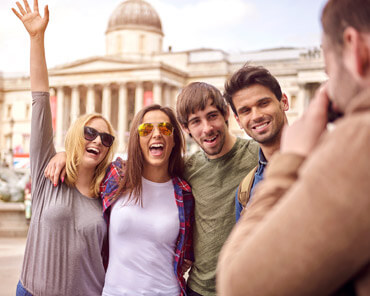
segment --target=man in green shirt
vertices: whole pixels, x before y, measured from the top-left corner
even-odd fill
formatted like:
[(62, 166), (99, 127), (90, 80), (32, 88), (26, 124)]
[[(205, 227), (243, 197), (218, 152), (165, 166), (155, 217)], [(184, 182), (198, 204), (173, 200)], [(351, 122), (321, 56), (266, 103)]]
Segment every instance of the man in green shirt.
[(257, 165), (258, 157), (258, 144), (250, 140), (241, 139), (232, 135), (228, 129), (229, 109), (219, 90), (213, 86), (206, 83), (196, 82), (190, 84), (183, 89), (178, 97), (176, 109), (178, 118), (184, 129), (194, 140), (202, 150), (189, 157), (186, 162), (185, 178), (191, 186), (195, 200), (194, 251), (195, 260), (190, 271), (188, 281), (188, 295), (216, 295), (215, 280), (217, 259), (221, 248), (235, 224), (235, 194), (237, 186), (246, 174)]

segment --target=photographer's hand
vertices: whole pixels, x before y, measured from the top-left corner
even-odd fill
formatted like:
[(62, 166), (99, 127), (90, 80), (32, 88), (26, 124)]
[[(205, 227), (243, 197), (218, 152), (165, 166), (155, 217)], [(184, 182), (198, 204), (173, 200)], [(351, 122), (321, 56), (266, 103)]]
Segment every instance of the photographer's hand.
[(281, 153), (294, 153), (305, 157), (309, 155), (311, 151), (315, 148), (322, 134), (326, 130), (327, 122), (327, 110), (329, 102), (326, 84), (323, 84), (318, 90), (308, 108), (300, 119), (290, 126), (284, 129), (281, 142)]

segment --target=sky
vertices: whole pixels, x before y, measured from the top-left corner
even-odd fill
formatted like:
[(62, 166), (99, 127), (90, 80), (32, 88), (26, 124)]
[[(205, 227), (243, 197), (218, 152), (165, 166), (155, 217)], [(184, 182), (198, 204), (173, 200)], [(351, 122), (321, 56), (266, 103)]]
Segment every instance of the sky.
[[(170, 45), (173, 51), (180, 51), (198, 48), (210, 48), (221, 49), (227, 52), (241, 52), (280, 47), (311, 47), (320, 46), (320, 37), (321, 33), (320, 18), (321, 10), (327, 0), (183, 0), (145, 0), (153, 6), (161, 18), (163, 31), (165, 35), (163, 42), (165, 51)], [(76, 60), (93, 56), (100, 56), (105, 54), (105, 33), (110, 15), (123, 0), (39, 0), (39, 10), (43, 15), (43, 7), (48, 3), (50, 14), (50, 18), (45, 37), (46, 57), (49, 68)], [(21, 22), (11, 11), (11, 7), (17, 7), (14, 0), (0, 0), (0, 72), (7, 76), (29, 74), (29, 37)], [(29, 6), (33, 6), (32, 0)]]

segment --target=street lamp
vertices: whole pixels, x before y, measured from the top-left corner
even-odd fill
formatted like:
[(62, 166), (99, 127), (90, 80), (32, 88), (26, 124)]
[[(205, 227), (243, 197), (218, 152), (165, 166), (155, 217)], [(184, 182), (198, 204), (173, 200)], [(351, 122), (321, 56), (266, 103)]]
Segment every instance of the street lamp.
[(15, 121), (14, 122), (13, 116), (10, 120), (9, 125), (10, 123), (10, 147), (9, 151), (11, 156), (11, 167), (13, 167), (14, 158), (13, 157), (13, 129)]

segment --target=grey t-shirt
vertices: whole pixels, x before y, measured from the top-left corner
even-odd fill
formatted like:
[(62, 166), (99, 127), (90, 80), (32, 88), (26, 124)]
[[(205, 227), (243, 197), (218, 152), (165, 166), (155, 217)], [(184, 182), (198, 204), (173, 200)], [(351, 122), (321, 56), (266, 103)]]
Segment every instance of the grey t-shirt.
[(49, 296), (58, 295), (101, 295), (105, 274), (101, 253), (103, 243), (107, 236), (106, 224), (103, 218), (101, 200), (87, 197), (83, 195), (75, 188), (68, 187), (63, 183), (55, 187), (43, 174), (45, 168), (50, 159), (55, 155), (55, 149), (53, 143), (52, 121), (49, 98), (49, 93), (43, 92), (33, 92), (30, 148), (32, 188), (32, 216), (27, 241), (21, 277), (22, 284), (33, 295), (45, 295)]
[(253, 168), (257, 165), (258, 159), (258, 144), (250, 140), (245, 140), (238, 138), (232, 149), (227, 153), (221, 157), (216, 159), (208, 159), (203, 151), (200, 151), (191, 156), (186, 163), (185, 178), (191, 186), (195, 202), (195, 218), (193, 242), (195, 260), (191, 269), (188, 281), (189, 287), (196, 292), (202, 295), (216, 295), (215, 278), (217, 261), (220, 250), (235, 224), (235, 196), (236, 190), (240, 182), (248, 173)]

